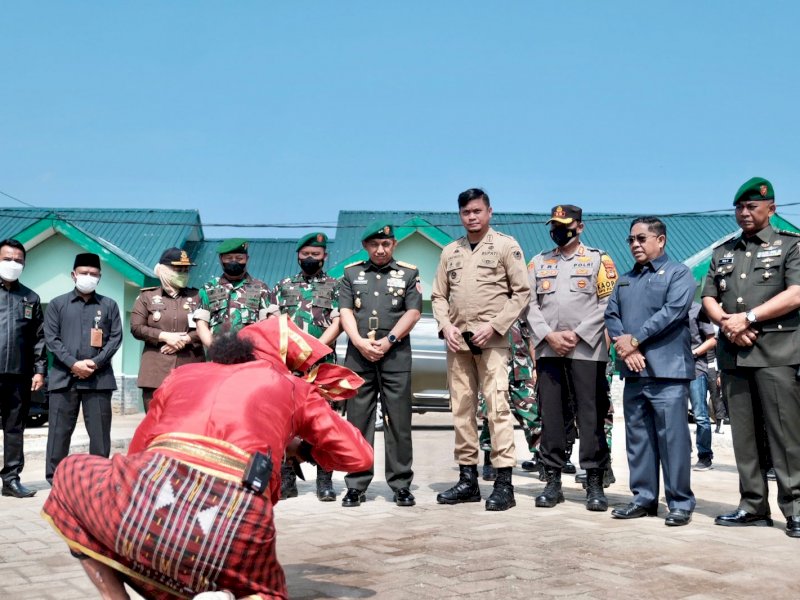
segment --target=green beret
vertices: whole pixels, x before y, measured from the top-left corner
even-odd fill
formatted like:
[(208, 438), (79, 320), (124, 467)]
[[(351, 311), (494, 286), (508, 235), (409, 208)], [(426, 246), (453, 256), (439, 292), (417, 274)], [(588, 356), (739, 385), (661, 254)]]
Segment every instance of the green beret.
[(384, 221), (375, 221), (365, 229), (361, 238), (362, 243), (372, 239), (394, 239), (394, 234), (393, 227), (388, 223)]
[(326, 248), (328, 239), (327, 235), (321, 232), (314, 232), (302, 237), (298, 242), (296, 249), (299, 252), (304, 247), (308, 246)]
[(735, 205), (740, 201), (756, 201), (767, 200), (774, 201), (775, 198), (772, 184), (766, 179), (759, 177), (753, 177), (742, 185), (736, 193), (733, 204)]
[(217, 254), (238, 253), (247, 254), (248, 244), (247, 240), (239, 238), (232, 238), (224, 241), (217, 246), (216, 250)]

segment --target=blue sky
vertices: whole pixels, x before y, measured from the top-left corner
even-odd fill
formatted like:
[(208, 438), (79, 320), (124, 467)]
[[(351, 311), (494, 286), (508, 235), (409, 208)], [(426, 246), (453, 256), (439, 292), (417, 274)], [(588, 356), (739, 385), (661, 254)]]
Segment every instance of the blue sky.
[[(339, 209), (454, 210), (457, 193), (474, 185), (487, 189), (496, 211), (544, 211), (559, 203), (576, 203), (589, 212), (667, 213), (729, 208), (736, 188), (752, 175), (771, 179), (779, 203), (800, 202), (800, 38), (797, 34), (800, 3), (716, 1), (668, 2), (360, 2), (0, 2), (0, 190), (37, 206), (90, 207), (197, 208), (205, 223), (291, 224), (334, 223)], [(296, 230), (261, 228), (241, 232), (258, 237), (296, 236)], [(781, 213), (800, 224), (800, 206), (789, 206)], [(207, 236), (227, 235), (232, 230), (207, 228)], [(20, 204), (0, 196), (0, 207)]]

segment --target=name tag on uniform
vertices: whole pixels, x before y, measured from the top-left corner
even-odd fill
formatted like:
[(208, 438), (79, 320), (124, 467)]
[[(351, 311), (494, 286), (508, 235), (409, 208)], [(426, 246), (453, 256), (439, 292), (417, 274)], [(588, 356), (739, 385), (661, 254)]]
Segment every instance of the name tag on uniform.
[(758, 258), (780, 256), (782, 252), (782, 249), (774, 249), (770, 250), (759, 251), (755, 257)]
[(405, 287), (405, 283), (404, 280), (395, 278), (389, 278), (386, 283), (388, 287)]
[(92, 328), (90, 331), (90, 346), (96, 348), (101, 348), (103, 344), (103, 333), (102, 329), (96, 328)]
[(363, 279), (358, 279), (353, 282), (355, 284), (367, 284), (368, 282), (367, 280)]
[(24, 319), (29, 320), (33, 318), (33, 305), (29, 304), (25, 304), (23, 309), (24, 315)]
[(734, 260), (733, 257), (724, 257), (719, 259), (718, 265), (720, 265), (733, 264)]

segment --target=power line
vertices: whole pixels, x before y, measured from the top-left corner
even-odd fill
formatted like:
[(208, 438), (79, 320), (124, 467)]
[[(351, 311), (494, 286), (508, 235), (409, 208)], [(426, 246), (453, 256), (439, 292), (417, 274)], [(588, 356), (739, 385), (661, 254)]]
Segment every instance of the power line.
[(1, 190), (0, 189), (0, 194), (31, 208), (39, 208), (34, 205), (20, 199), (5, 192)]

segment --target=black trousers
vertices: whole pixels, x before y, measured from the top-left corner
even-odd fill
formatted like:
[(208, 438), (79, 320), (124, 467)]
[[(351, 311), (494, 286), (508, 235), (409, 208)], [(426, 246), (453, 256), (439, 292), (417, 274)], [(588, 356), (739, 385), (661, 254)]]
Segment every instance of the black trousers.
[(2, 419), (4, 441), (4, 462), (0, 476), (5, 485), (19, 479), (20, 474), (24, 466), (23, 440), (25, 424), (28, 414), (30, 399), (31, 376), (3, 375), (0, 378), (0, 415)]
[(140, 388), (142, 393), (144, 412), (147, 413), (149, 409), (149, 406), (153, 398), (155, 392), (157, 388)]
[(49, 423), (45, 472), (47, 481), (51, 483), (56, 467), (69, 453), (71, 438), (77, 422), (79, 411), (83, 407), (84, 422), (90, 440), (89, 453), (93, 455), (109, 457), (111, 447), (110, 435), (111, 423), (111, 391), (81, 390), (65, 390), (51, 391), (49, 398)]
[[(376, 366), (375, 370), (357, 373), (366, 381), (355, 397), (347, 401), (346, 415), (349, 422), (359, 429), (369, 443), (374, 447), (375, 419), (379, 393), (383, 396), (384, 421), (385, 470), (386, 480), (390, 488), (396, 491), (402, 488), (410, 487), (413, 477), (412, 465), (413, 457), (411, 429), (411, 372), (383, 372)], [(347, 487), (365, 491), (373, 479), (374, 465), (370, 470), (346, 475), (345, 482)]]
[(537, 368), (542, 428), (540, 454), (545, 466), (563, 470), (566, 458), (566, 449), (569, 443), (566, 427), (572, 416), (570, 402), (574, 400), (575, 413), (580, 444), (580, 466), (584, 469), (607, 468), (609, 463), (609, 452), (604, 429), (604, 422), (609, 406), (605, 373), (606, 363), (601, 361), (579, 360), (564, 358), (540, 358), (537, 362)]
[(754, 514), (766, 515), (770, 513), (766, 472), (772, 465), (775, 469), (778, 491), (777, 500), (784, 516), (800, 516), (800, 401), (800, 385), (795, 379), (796, 365), (758, 368), (741, 367), (724, 371), (722, 381), (728, 400), (733, 445), (740, 482), (740, 508)]

